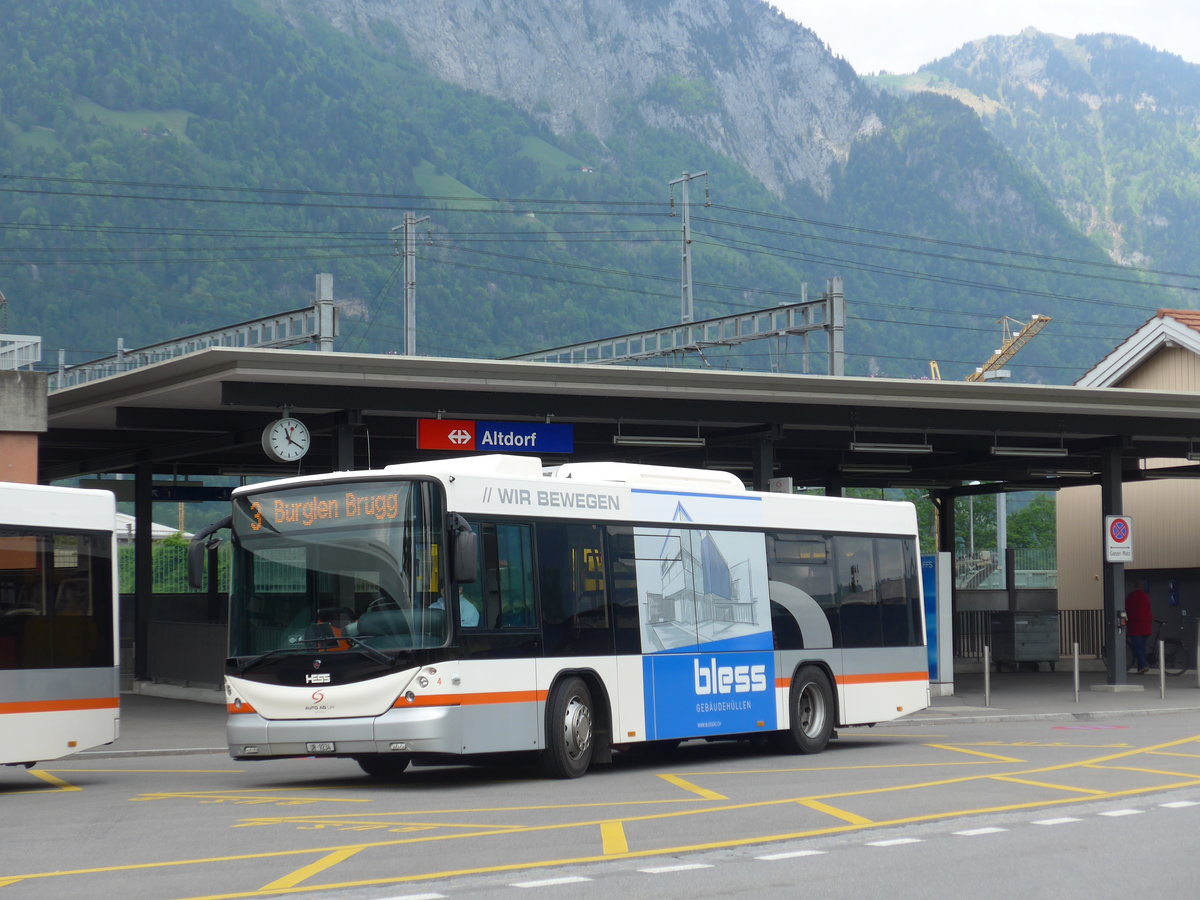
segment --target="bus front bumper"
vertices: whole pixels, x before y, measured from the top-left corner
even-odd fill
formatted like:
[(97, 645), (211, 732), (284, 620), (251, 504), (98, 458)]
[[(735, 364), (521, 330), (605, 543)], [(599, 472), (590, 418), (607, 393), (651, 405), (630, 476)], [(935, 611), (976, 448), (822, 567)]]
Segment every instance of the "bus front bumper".
[(236, 713), (230, 715), (227, 724), (227, 738), (230, 756), (239, 759), (302, 757), (327, 755), (340, 757), (367, 754), (407, 753), (457, 754), (462, 752), (461, 732), (457, 707), (427, 707), (412, 709), (392, 709), (377, 717), (269, 720), (256, 713)]

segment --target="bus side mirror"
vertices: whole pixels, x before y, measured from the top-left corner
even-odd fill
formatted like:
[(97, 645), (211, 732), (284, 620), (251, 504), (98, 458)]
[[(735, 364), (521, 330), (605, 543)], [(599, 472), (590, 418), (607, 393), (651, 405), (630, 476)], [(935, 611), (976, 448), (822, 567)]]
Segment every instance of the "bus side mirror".
[(206, 551), (219, 545), (220, 539), (213, 536), (215, 532), (221, 529), (230, 527), (232, 522), (231, 514), (202, 529), (194, 535), (189, 544), (187, 556), (187, 575), (189, 585), (198, 590), (204, 588), (205, 560)]
[(453, 573), (455, 581), (459, 583), (472, 583), (478, 580), (478, 537), (464, 518), (453, 512), (450, 516), (450, 531), (453, 538)]

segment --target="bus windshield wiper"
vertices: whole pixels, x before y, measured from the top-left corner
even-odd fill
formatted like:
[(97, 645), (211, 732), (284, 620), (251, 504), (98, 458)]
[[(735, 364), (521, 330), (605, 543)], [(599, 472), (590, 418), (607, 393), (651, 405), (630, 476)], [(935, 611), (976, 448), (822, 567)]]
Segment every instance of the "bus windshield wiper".
[(337, 639), (351, 642), (365, 655), (372, 660), (384, 665), (391, 666), (395, 666), (395, 660), (366, 642), (354, 636), (344, 635)]
[(396, 663), (393, 659), (364, 641), (354, 636), (342, 635), (342, 636), (295, 640), (287, 647), (273, 649), (251, 658), (240, 664), (235, 674), (241, 675), (271, 658), (309, 648), (339, 641), (351, 642), (357, 649), (374, 662), (391, 667)]

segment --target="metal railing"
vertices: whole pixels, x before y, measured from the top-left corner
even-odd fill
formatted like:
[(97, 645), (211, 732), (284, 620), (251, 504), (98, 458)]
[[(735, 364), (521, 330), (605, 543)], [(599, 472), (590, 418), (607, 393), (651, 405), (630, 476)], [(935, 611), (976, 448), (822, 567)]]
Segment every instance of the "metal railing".
[[(1099, 609), (1056, 610), (1059, 626), (1059, 657), (1072, 656), (1073, 646), (1078, 641), (1080, 655), (1100, 658), (1103, 646), (1103, 611)], [(991, 644), (991, 620), (996, 611), (992, 610), (959, 611), (954, 618), (954, 654), (956, 658), (971, 659), (983, 659), (984, 647)]]
[(41, 361), (41, 337), (34, 335), (0, 334), (0, 370), (15, 370), (24, 368), (29, 369)]
[[(980, 551), (973, 555), (963, 554), (955, 557), (955, 585), (957, 590), (1003, 590), (1005, 586), (1004, 557), (991, 551)], [(1057, 567), (1056, 548), (1013, 549), (1015, 564), (1015, 584), (1018, 589), (1054, 589), (1057, 584)]]

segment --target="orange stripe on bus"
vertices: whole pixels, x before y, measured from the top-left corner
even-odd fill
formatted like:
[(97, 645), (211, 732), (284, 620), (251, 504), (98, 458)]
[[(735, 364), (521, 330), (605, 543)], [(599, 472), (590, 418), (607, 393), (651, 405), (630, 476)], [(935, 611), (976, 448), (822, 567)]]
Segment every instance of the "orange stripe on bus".
[(845, 685), (887, 683), (914, 681), (928, 681), (928, 673), (923, 671), (914, 672), (878, 673), (839, 676), (836, 680), (840, 684)]
[(0, 714), (38, 713), (98, 709), (119, 709), (119, 697), (100, 697), (95, 698), (10, 702), (0, 703)]
[[(915, 672), (883, 673), (848, 675), (837, 676), (836, 682), (841, 685), (876, 684), (927, 680), (928, 676), (926, 672)], [(791, 682), (790, 678), (776, 678), (775, 687), (783, 689), (790, 687)]]
[(522, 691), (494, 692), (451, 695), (437, 695), (415, 696), (411, 702), (403, 696), (397, 698), (393, 705), (397, 708), (452, 706), (467, 706), (512, 703), (529, 703), (546, 700), (547, 691), (526, 690)]

